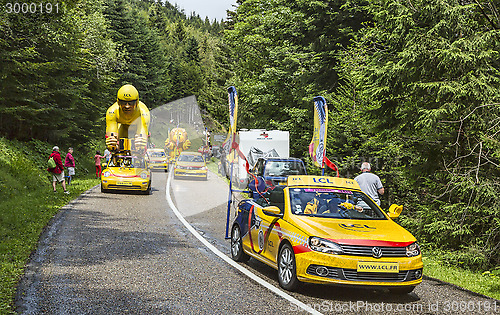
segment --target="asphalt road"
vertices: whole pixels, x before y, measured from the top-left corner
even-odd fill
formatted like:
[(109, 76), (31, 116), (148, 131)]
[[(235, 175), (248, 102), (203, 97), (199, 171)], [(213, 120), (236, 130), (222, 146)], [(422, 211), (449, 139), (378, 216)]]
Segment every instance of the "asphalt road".
[[(231, 266), (198, 240), (181, 222), (167, 203), (166, 187), (168, 173), (153, 173), (153, 195), (115, 194), (102, 194), (97, 186), (63, 208), (47, 228), (36, 251), (32, 256), (17, 292), (16, 309), (19, 314), (252, 314), (258, 313), (301, 314), (307, 313), (296, 304), (272, 292)], [(427, 279), (410, 294), (402, 296), (391, 295), (387, 292), (307, 284), (303, 284), (297, 292), (287, 292), (291, 297), (324, 314), (440, 314), (447, 313), (470, 314), (500, 314), (500, 302), (465, 291), (445, 283)], [(229, 241), (225, 239), (225, 230), (228, 192), (227, 185), (214, 174), (209, 174), (209, 181), (172, 180), (170, 193), (177, 209), (205, 239), (223, 253), (229, 256)], [(279, 289), (276, 270), (251, 259), (247, 264), (237, 264)]]

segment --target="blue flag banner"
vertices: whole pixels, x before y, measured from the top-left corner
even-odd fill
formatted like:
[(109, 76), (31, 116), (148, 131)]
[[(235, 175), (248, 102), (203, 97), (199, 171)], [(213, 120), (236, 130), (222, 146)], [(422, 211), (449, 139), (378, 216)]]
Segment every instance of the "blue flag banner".
[(327, 127), (328, 123), (328, 110), (326, 101), (322, 96), (318, 96), (313, 99), (314, 103), (314, 126), (313, 137), (309, 146), (309, 152), (312, 159), (315, 165), (321, 168), (325, 167), (324, 166), (324, 160), (326, 148)]

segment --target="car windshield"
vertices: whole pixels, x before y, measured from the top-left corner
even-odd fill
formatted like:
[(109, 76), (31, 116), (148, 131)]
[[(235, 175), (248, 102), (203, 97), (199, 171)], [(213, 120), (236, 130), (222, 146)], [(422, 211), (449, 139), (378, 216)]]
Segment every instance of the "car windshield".
[(145, 168), (145, 166), (144, 159), (138, 157), (130, 156), (115, 156), (115, 157), (111, 159), (108, 166), (111, 167), (118, 167), (137, 168)]
[(149, 156), (152, 157), (165, 157), (165, 153), (163, 152), (149, 152)]
[(199, 156), (187, 155), (180, 155), (178, 159), (178, 161), (191, 162), (204, 162), (203, 157)]
[(334, 218), (345, 219), (387, 219), (379, 208), (368, 196), (363, 193), (345, 189), (323, 188), (295, 188), (291, 187), (289, 191), (291, 208), (291, 212), (296, 215)]
[(299, 175), (306, 174), (303, 164), (299, 161), (268, 161), (264, 174), (264, 176), (280, 176)]

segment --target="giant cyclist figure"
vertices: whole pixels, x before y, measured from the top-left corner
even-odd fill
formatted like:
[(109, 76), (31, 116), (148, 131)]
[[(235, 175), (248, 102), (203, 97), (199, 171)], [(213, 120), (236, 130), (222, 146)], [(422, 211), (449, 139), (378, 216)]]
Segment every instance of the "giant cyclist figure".
[(119, 139), (124, 138), (129, 138), (129, 132), (135, 132), (135, 150), (145, 152), (147, 145), (148, 129), (150, 121), (150, 114), (148, 109), (145, 104), (139, 101), (139, 94), (137, 90), (134, 86), (128, 84), (123, 86), (118, 90), (117, 97), (117, 101), (109, 107), (106, 113), (106, 146), (111, 151), (116, 151)]

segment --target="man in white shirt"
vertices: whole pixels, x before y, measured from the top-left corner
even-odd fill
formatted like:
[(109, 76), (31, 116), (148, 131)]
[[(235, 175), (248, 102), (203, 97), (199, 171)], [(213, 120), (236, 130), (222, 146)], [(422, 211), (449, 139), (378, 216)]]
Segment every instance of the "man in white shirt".
[(104, 156), (106, 161), (106, 164), (108, 164), (110, 159), (111, 155), (110, 151), (106, 148), (104, 152)]
[(367, 162), (362, 162), (361, 168), (362, 174), (358, 175), (355, 179), (358, 183), (362, 191), (370, 197), (380, 206), (379, 194), (382, 195), (384, 194), (384, 188), (379, 177), (376, 175), (370, 172), (372, 166)]

